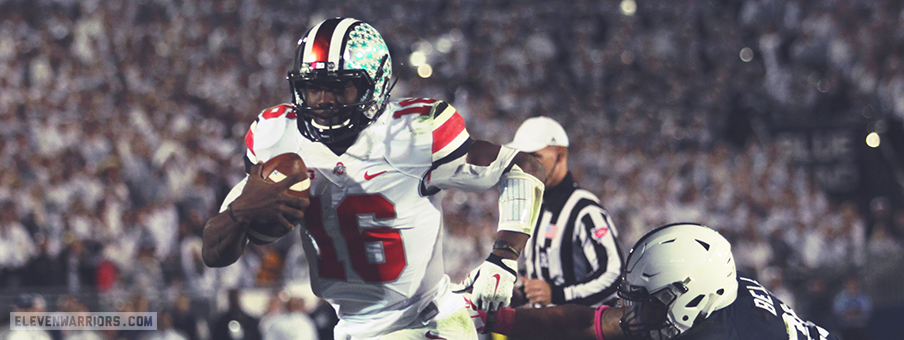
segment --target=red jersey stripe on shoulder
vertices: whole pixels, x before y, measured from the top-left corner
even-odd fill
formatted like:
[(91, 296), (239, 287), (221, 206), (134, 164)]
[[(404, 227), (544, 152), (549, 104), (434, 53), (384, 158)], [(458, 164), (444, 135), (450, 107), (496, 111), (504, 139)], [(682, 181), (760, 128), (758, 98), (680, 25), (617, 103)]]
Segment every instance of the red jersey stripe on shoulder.
[(393, 114), (393, 118), (400, 118), (405, 115), (411, 114), (428, 115), (432, 107), (430, 106), (418, 106), (416, 107), (411, 107), (396, 111)]
[(247, 147), (247, 148), (252, 154), (256, 156), (256, 155), (253, 148), (254, 142), (254, 136), (253, 129), (256, 125), (255, 121), (249, 128), (246, 134), (245, 139), (245, 143)]
[(438, 100), (426, 98), (413, 98), (409, 99), (403, 100), (399, 102), (399, 105), (403, 107), (418, 103), (431, 104), (437, 101)]
[(443, 149), (463, 133), (467, 133), (465, 127), (465, 121), (456, 111), (440, 126), (435, 128), (433, 132), (433, 145), (432, 152), (437, 152)]
[(270, 119), (286, 115), (286, 118), (293, 119), (298, 118), (292, 106), (288, 104), (281, 104), (276, 106), (266, 109), (262, 112), (262, 117), (265, 119)]

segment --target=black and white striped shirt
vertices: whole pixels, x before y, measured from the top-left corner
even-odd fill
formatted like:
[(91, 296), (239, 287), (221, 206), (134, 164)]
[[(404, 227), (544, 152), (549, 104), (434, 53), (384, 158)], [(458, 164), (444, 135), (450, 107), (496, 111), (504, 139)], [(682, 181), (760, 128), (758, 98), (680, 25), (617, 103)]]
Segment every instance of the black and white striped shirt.
[(545, 189), (542, 209), (525, 253), (527, 276), (531, 278), (540, 278), (549, 283), (552, 291), (552, 303), (558, 305), (567, 303), (591, 306), (598, 306), (615, 297), (623, 262), (623, 256), (617, 240), (617, 232), (607, 212), (601, 205), (598, 198), (587, 190), (580, 189), (569, 172), (561, 183), (554, 187)]

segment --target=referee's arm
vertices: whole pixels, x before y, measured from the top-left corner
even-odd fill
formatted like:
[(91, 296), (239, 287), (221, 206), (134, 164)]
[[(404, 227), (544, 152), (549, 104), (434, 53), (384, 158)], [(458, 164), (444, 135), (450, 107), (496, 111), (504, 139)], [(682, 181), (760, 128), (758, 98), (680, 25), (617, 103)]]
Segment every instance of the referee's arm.
[(576, 262), (581, 255), (592, 268), (591, 272), (581, 280), (574, 282), (569, 282), (561, 286), (552, 286), (552, 303), (558, 305), (570, 303), (591, 306), (598, 306), (615, 293), (619, 282), (623, 260), (616, 236), (616, 230), (606, 211), (599, 205), (591, 204), (578, 211), (578, 215), (575, 221), (576, 245), (581, 245), (572, 249), (573, 255), (563, 254), (561, 256), (574, 256)]

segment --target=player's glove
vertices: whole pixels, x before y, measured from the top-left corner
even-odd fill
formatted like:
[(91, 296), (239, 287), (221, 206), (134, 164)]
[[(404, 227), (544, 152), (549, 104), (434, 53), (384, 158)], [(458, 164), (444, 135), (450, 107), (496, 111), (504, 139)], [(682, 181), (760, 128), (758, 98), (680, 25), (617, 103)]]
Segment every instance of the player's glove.
[(470, 287), (471, 291), (471, 299), (476, 305), (478, 310), (488, 312), (493, 312), (502, 307), (507, 307), (510, 303), (513, 291), (514, 284), (517, 279), (516, 269), (518, 263), (514, 260), (506, 259), (491, 253), (485, 262), (480, 266), (468, 274), (464, 281), (454, 289), (456, 293), (461, 293), (466, 292)]

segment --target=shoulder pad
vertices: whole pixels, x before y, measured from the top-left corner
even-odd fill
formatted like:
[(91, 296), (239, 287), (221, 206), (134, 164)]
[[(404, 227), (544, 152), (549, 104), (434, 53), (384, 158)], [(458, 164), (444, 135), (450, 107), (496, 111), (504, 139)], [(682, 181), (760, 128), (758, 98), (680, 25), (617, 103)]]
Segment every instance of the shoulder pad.
[(255, 121), (250, 127), (246, 135), (245, 140), (246, 146), (251, 153), (257, 155), (259, 150), (267, 149), (275, 145), (283, 136), (286, 132), (287, 128), (294, 126), (297, 117), (293, 106), (289, 104), (281, 104), (276, 106), (263, 110)]

